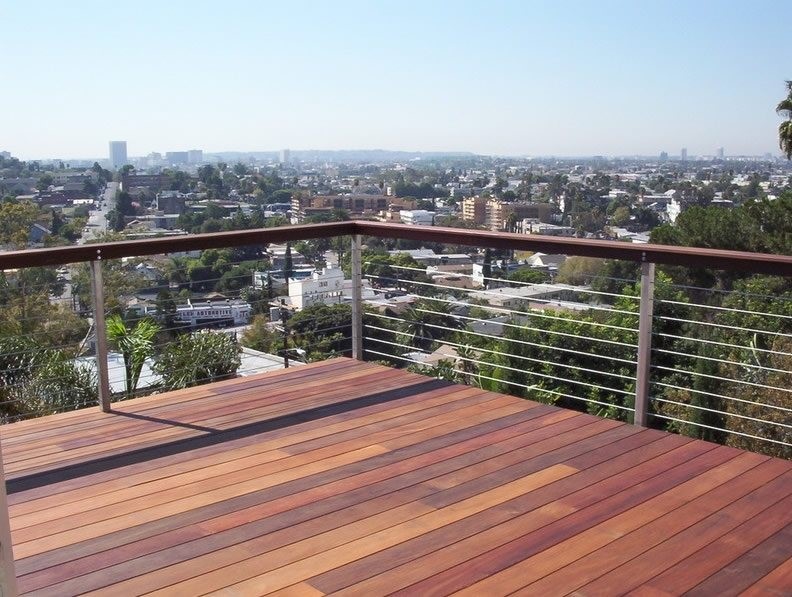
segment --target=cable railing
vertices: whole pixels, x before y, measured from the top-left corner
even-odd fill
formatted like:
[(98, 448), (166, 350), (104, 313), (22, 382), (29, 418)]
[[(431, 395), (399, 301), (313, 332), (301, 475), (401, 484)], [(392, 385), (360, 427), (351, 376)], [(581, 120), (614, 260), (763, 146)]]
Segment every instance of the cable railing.
[[(0, 411), (5, 422), (94, 404), (108, 410), (112, 401), (176, 387), (156, 371), (181, 348), (188, 361), (201, 334), (225, 335), (225, 352), (260, 351), (282, 366), (340, 355), (376, 361), (467, 384), (783, 456), (792, 448), (792, 291), (763, 292), (761, 287), (739, 284), (740, 276), (761, 274), (792, 279), (792, 258), (786, 256), (429, 227), (415, 227), (368, 222), (335, 223), (1, 253), (0, 268), (7, 271), (0, 292), (0, 342), (17, 330), (29, 345), (0, 343), (5, 372), (0, 375)], [(364, 249), (366, 237), (471, 246), (472, 261), (482, 266), (482, 247), (508, 252), (522, 250), (632, 262), (636, 276), (616, 275), (605, 268), (565, 284), (552, 275), (537, 283), (471, 268), (446, 273)], [(326, 302), (340, 304), (338, 312), (317, 316), (280, 305), (288, 289), (253, 285), (252, 272), (273, 269), (263, 252), (267, 244), (350, 236), (344, 269), (352, 284)], [(130, 333), (146, 322), (156, 322), (138, 387), (126, 388), (127, 366), (119, 340), (108, 335), (108, 320), (119, 314)], [(688, 267), (739, 272), (726, 283), (710, 289), (681, 274)], [(229, 374), (195, 368), (187, 384), (208, 383), (227, 375), (248, 375), (259, 371), (253, 359), (242, 359)], [(217, 311), (244, 303), (248, 315), (240, 321), (225, 316), (186, 318), (185, 307)], [(96, 392), (84, 395), (48, 395), (44, 389), (72, 376)], [(214, 261), (198, 262), (182, 254), (207, 249), (233, 249)], [(41, 345), (52, 361), (34, 359)], [(31, 275), (17, 283), (13, 276), (30, 269)], [(62, 329), (68, 317), (79, 333)], [(54, 268), (69, 265), (63, 278)]]

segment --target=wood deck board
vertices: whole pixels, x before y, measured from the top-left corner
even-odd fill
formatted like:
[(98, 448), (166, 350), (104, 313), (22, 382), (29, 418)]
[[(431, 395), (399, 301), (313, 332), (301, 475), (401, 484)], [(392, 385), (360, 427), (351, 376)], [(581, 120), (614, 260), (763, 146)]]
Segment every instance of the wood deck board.
[(792, 592), (792, 463), (466, 387), (348, 359), (335, 360), (118, 403), (110, 414), (90, 409), (0, 427), (9, 483), (9, 498), (20, 591), (31, 594), (176, 595), (208, 593), (302, 595), (448, 594), (459, 591), (474, 595), (570, 593), (601, 594), (632, 589), (638, 594)]

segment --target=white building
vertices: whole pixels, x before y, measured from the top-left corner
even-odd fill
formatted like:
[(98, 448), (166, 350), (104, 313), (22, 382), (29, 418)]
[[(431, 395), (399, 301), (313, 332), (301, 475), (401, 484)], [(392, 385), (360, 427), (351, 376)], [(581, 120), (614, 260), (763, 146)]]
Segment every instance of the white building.
[(310, 277), (300, 280), (289, 279), (289, 296), (291, 304), (297, 311), (315, 304), (339, 304), (343, 302), (344, 277), (342, 269), (332, 268), (324, 268), (321, 272), (315, 271)]
[(127, 150), (127, 145), (126, 141), (109, 141), (109, 160), (111, 168), (120, 168), (128, 163)]
[(212, 324), (245, 325), (249, 323), (252, 313), (251, 305), (247, 302), (226, 300), (221, 302), (206, 301), (193, 303), (189, 299), (187, 305), (177, 306), (175, 319), (193, 326), (198, 326)]
[(536, 220), (530, 219), (524, 219), (522, 222), (522, 229), (525, 234), (532, 234), (562, 237), (574, 237), (576, 232), (575, 228), (571, 227), (537, 222)]
[(424, 210), (400, 210), (399, 214), (402, 223), (410, 225), (419, 225), (432, 226), (434, 222), (435, 212)]

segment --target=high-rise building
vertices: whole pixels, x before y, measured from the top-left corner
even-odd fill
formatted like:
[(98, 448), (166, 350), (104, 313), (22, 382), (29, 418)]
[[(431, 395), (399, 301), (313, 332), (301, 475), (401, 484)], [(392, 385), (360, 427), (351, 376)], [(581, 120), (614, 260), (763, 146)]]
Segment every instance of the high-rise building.
[(112, 168), (120, 168), (128, 163), (127, 150), (127, 145), (126, 141), (109, 141), (109, 160)]
[(173, 165), (188, 164), (189, 152), (185, 151), (174, 151), (172, 152), (166, 152), (165, 156), (165, 160), (168, 164)]
[(724, 159), (724, 148), (722, 147), (720, 147), (717, 152), (717, 155), (720, 160)]
[(682, 161), (686, 161), (688, 156), (687, 149), (688, 148), (682, 148), (680, 152), (680, 156)]
[(288, 164), (290, 161), (290, 150), (288, 149), (282, 149), (280, 152), (279, 159), (279, 163), (284, 164)]
[(485, 224), (486, 216), (487, 197), (476, 196), (468, 198), (462, 200), (462, 219), (478, 225)]
[(664, 162), (668, 160), (668, 153), (664, 151), (661, 151), (659, 157), (660, 161), (662, 161)]
[(201, 150), (194, 149), (188, 151), (188, 163), (193, 164), (198, 164), (203, 162), (203, 151)]

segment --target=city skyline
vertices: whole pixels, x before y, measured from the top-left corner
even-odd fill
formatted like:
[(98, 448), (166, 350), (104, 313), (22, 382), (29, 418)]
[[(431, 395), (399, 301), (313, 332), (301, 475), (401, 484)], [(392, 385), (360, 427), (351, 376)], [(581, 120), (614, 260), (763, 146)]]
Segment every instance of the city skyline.
[[(552, 6), (506, 1), (485, 5), (344, 2), (338, 6), (306, 1), (298, 12), (287, 6), (232, 2), (221, 11), (181, 1), (162, 6), (142, 1), (135, 12), (97, 2), (83, 2), (81, 11), (52, 2), (39, 20), (24, 3), (2, 8), (11, 47), (26, 48), (7, 68), (14, 89), (2, 99), (0, 147), (23, 159), (96, 158), (106, 155), (108, 139), (126, 139), (130, 156), (200, 147), (207, 153), (297, 150), (465, 151), (483, 155), (534, 156), (654, 156), (663, 151), (674, 157), (685, 146), (690, 155), (714, 155), (724, 146), (728, 155), (778, 155), (776, 103), (784, 96), (784, 80), (790, 78), (785, 26), (792, 14), (790, 4), (768, 0), (754, 3), (748, 11), (737, 2), (599, 3), (561, 3)], [(38, 43), (25, 43), (33, 21)]]

